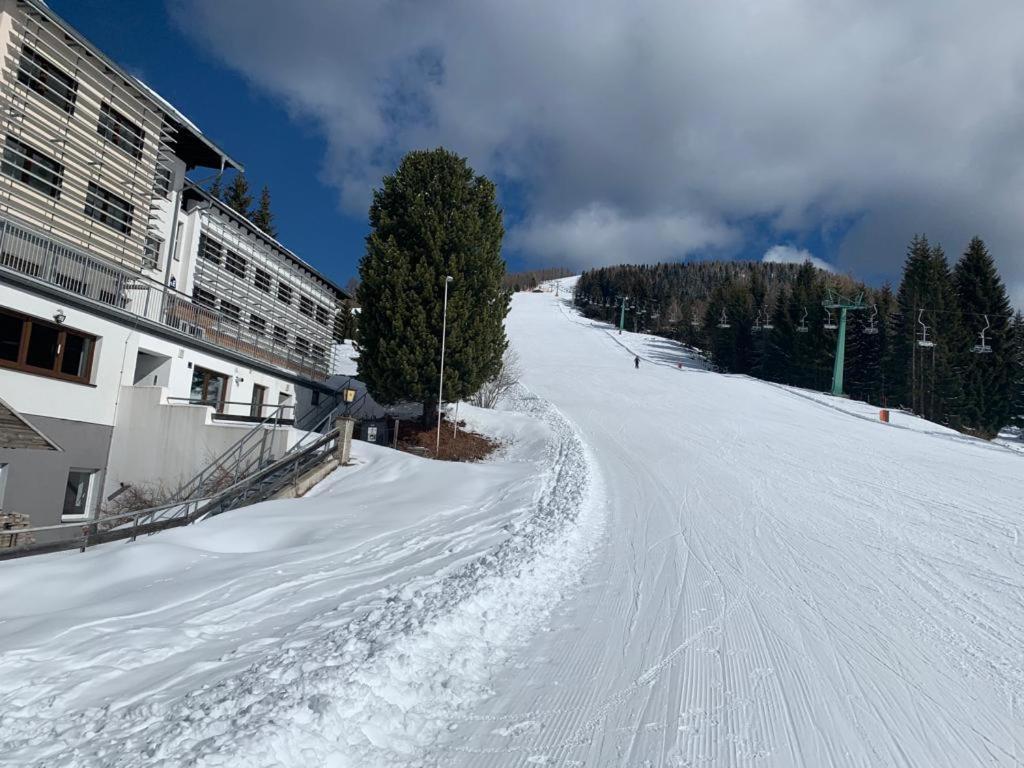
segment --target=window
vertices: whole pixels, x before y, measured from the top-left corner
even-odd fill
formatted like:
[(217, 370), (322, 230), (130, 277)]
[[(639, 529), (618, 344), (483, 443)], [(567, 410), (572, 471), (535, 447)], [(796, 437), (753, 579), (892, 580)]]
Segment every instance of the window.
[(329, 313), (327, 309), (318, 303), (316, 306), (316, 319), (319, 324), (324, 326), (328, 326), (330, 322), (329, 317)]
[(101, 107), (97, 130), (100, 135), (137, 160), (141, 159), (144, 140), (144, 132), (140, 126), (109, 105), (104, 103)]
[(263, 418), (264, 403), (266, 398), (267, 387), (260, 385), (254, 385), (250, 411), (250, 417), (255, 418)]
[(19, 64), (18, 81), (56, 106), (69, 114), (73, 114), (77, 92), (77, 83), (74, 78), (64, 72), (51, 62), (27, 46), (23, 46), (21, 59)]
[(311, 406), (319, 406), (320, 402), (320, 398), (321, 394), (319, 390), (313, 390), (311, 394)]
[(196, 286), (193, 291), (193, 302), (202, 306), (212, 308), (216, 308), (216, 296), (211, 292)]
[(157, 166), (155, 174), (153, 190), (154, 197), (159, 198), (166, 198), (170, 195), (172, 184), (173, 173), (171, 168), (162, 166)]
[(222, 299), (220, 303), (220, 308), (222, 316), (228, 321), (232, 323), (236, 323), (240, 321), (240, 306)]
[(279, 283), (278, 288), (278, 299), (286, 305), (290, 305), (292, 301), (292, 289), (283, 283)]
[(11, 136), (7, 136), (5, 144), (2, 165), (0, 171), (5, 175), (53, 198), (60, 198), (64, 171), (63, 165)]
[(213, 406), (218, 413), (223, 412), (227, 387), (227, 375), (212, 371), (196, 366), (193, 370), (193, 374), (190, 393), (190, 399), (193, 403)]
[(143, 254), (143, 268), (148, 269), (155, 270), (159, 268), (160, 256), (163, 240), (154, 236), (147, 236)]
[(250, 332), (254, 335), (260, 337), (264, 336), (266, 332), (266, 320), (263, 318), (255, 314), (250, 314), (249, 325)]
[(323, 363), (325, 356), (325, 349), (321, 346), (315, 344), (311, 346), (311, 357), (315, 363)]
[(221, 265), (223, 247), (219, 242), (203, 233), (200, 236), (198, 249), (199, 257), (214, 264)]
[(62, 520), (75, 519), (84, 519), (89, 516), (93, 493), (94, 479), (98, 470), (88, 469), (70, 469), (67, 480), (62, 515)]
[(245, 278), (247, 262), (241, 255), (229, 250), (225, 250), (225, 269), (229, 272), (241, 278)]
[(0, 366), (87, 384), (90, 377), (96, 337), (45, 321), (0, 309)]
[(258, 268), (255, 268), (254, 273), (254, 284), (256, 288), (269, 294), (271, 290), (271, 275), (267, 272)]
[(299, 308), (301, 313), (311, 318), (314, 317), (315, 312), (314, 308), (314, 304), (308, 297), (300, 295), (299, 302)]
[(296, 353), (303, 357), (307, 356), (309, 354), (310, 344), (308, 340), (300, 336), (296, 336), (295, 349)]
[(288, 333), (286, 329), (275, 324), (273, 332), (274, 341), (279, 344), (286, 345), (288, 341)]
[(93, 183), (89, 182), (84, 211), (86, 215), (126, 235), (131, 235), (131, 222), (134, 208), (128, 201)]

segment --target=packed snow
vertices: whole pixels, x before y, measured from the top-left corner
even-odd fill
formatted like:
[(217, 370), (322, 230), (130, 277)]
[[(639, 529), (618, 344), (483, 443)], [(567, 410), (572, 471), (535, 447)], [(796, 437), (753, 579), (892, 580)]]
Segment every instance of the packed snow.
[(138, 542), (0, 563), (0, 755), (18, 765), (61, 766), (919, 766), (1018, 765), (1024, 761), (1024, 544), (1019, 506), (1024, 495), (1024, 455), (896, 412), (888, 426), (869, 405), (708, 371), (699, 356), (657, 337), (618, 332), (573, 312), (564, 280), (559, 293), (517, 294), (507, 328), (523, 367), (523, 386), (498, 413), (465, 408), (473, 426), (504, 441), (500, 456), (478, 465), (443, 464), (357, 443), (355, 467), (341, 468), (304, 499), (266, 503)]

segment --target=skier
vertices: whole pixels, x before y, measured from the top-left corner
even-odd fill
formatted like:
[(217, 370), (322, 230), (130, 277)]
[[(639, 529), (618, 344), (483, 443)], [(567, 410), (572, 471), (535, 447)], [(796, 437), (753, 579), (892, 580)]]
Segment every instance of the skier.
[(639, 369), (640, 362), (640, 358), (636, 355), (634, 360), (635, 368)]

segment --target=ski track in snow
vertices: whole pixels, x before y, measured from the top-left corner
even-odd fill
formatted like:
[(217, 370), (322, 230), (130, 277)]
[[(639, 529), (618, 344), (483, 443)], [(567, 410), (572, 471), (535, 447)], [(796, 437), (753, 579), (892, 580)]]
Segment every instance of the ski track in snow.
[(545, 421), (552, 433), (532, 513), (507, 526), (507, 536), (494, 548), (440, 578), (411, 583), (353, 621), (335, 628), (321, 616), (314, 620), (313, 639), (291, 644), (286, 638), (250, 668), (172, 701), (62, 713), (43, 728), (35, 717), (0, 717), (2, 754), (19, 756), (20, 764), (47, 766), (297, 766), (378, 766), (430, 764), (424, 749), (443, 735), (458, 711), (489, 693), (488, 678), (516, 647), (545, 624), (553, 606), (572, 590), (601, 533), (598, 481), (590, 473), (588, 453), (569, 423), (553, 408), (520, 388), (511, 407)]
[[(869, 406), (706, 372), (678, 346), (674, 358), (663, 339), (625, 333), (579, 318), (563, 299), (519, 296), (509, 326), (531, 388), (563, 409), (594, 452), (607, 490), (609, 536), (584, 579), (584, 588), (559, 607), (552, 631), (535, 637), (494, 680), (495, 693), (453, 729), (441, 764), (479, 768), (494, 766), (1018, 766), (1024, 764), (1024, 544), (1015, 533), (1024, 491), (1024, 463), (1010, 452), (899, 414), (895, 425), (881, 426)], [(634, 372), (634, 353), (645, 362)]]

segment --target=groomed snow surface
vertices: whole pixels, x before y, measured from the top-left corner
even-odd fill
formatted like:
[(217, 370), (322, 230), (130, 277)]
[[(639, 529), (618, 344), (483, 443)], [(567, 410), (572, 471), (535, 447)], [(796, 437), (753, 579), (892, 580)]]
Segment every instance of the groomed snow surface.
[(664, 340), (615, 331), (577, 316), (562, 294), (517, 294), (507, 328), (524, 367), (524, 386), (500, 413), (469, 410), (472, 425), (507, 442), (501, 456), (480, 465), (446, 465), (358, 443), (355, 467), (339, 470), (304, 499), (268, 503), (132, 543), (0, 564), (0, 763), (48, 766), (774, 766), (1016, 766), (1024, 763), (1024, 455), (898, 413), (884, 426), (870, 406), (704, 370), (700, 361)]

